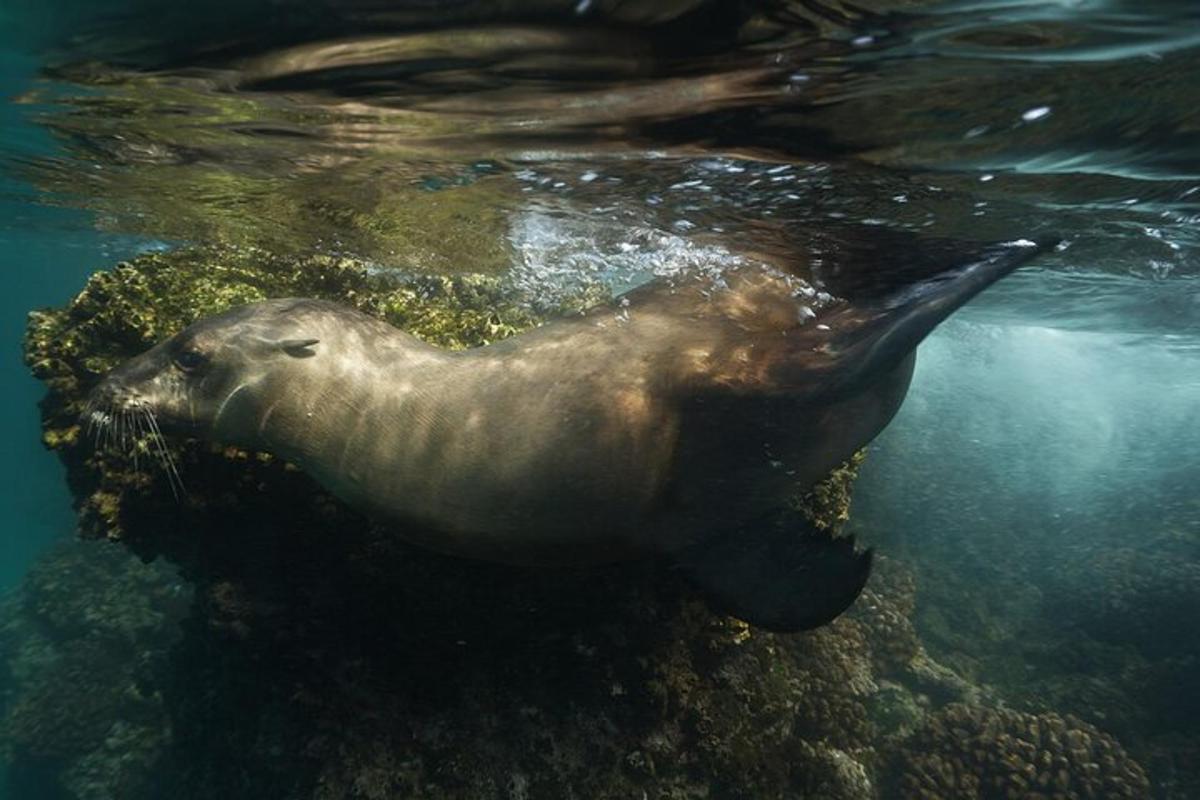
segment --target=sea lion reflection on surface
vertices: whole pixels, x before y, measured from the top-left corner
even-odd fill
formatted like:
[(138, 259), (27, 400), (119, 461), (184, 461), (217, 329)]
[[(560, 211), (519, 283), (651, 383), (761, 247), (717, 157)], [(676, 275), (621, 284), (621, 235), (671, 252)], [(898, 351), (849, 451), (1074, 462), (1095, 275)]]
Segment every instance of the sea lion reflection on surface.
[(764, 628), (787, 631), (820, 626), (848, 607), (867, 580), (870, 558), (847, 540), (760, 525), (796, 486), (818, 481), (879, 433), (897, 411), (910, 382), (916, 345), (953, 310), (1041, 249), (1030, 242), (992, 247), (948, 271), (884, 295), (852, 301), (824, 299), (799, 281), (764, 267), (740, 267), (712, 280), (657, 281), (634, 290), (614, 304), (463, 353), (441, 350), (370, 316), (330, 302), (306, 299), (269, 300), (204, 319), (113, 371), (92, 394), (92, 421), (105, 425), (128, 410), (149, 409), (163, 428), (276, 454), (299, 465), (344, 502), (378, 517), (405, 522), (401, 529), (418, 544), (453, 555), (521, 564), (590, 564), (661, 555), (671, 556), (715, 605)]

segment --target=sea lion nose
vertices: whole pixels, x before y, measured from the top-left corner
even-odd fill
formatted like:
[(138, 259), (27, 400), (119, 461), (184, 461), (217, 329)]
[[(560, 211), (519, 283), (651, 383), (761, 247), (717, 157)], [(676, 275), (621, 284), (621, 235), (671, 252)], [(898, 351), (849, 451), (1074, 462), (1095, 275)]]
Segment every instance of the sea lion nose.
[(123, 392), (119, 381), (114, 381), (111, 375), (106, 377), (89, 392), (86, 404), (79, 417), (80, 422), (87, 425), (102, 425), (109, 421), (113, 409), (119, 407), (123, 398)]
[(89, 406), (103, 404), (107, 404), (113, 401), (118, 392), (118, 382), (113, 380), (112, 374), (108, 373), (99, 383), (94, 386), (88, 394), (88, 400)]
[(92, 393), (109, 395), (113, 399), (126, 395), (137, 394), (137, 387), (146, 385), (162, 372), (169, 364), (169, 360), (163, 356), (161, 345), (127, 360), (109, 371), (95, 388)]
[[(87, 406), (81, 416), (89, 418), (96, 413), (108, 413), (112, 410), (126, 407), (137, 402), (141, 396), (135, 387), (144, 378), (147, 371), (143, 358), (139, 356), (111, 370), (89, 393)], [(94, 423), (100, 420), (91, 419)]]
[(122, 429), (128, 430), (130, 412), (146, 405), (144, 395), (129, 381), (136, 378), (138, 371), (127, 369), (127, 364), (114, 369), (97, 384), (88, 395), (87, 401), (79, 416), (79, 423), (99, 447), (120, 440)]

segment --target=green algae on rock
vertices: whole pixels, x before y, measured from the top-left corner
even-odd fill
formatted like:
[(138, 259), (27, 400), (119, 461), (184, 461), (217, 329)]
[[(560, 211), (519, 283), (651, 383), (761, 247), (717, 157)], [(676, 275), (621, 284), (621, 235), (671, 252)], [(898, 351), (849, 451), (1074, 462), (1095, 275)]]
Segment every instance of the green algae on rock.
[(816, 526), (825, 530), (839, 530), (850, 518), (850, 504), (853, 485), (867, 452), (865, 448), (853, 455), (849, 461), (832, 472), (826, 479), (793, 498), (792, 506), (799, 511)]

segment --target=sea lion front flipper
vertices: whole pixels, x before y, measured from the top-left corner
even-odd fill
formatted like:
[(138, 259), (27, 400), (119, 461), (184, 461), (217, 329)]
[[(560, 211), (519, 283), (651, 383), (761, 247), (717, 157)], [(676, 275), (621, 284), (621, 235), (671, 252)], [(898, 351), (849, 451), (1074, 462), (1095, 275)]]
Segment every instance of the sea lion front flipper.
[(853, 537), (835, 537), (799, 520), (786, 526), (767, 523), (767, 532), (742, 530), (694, 545), (677, 555), (678, 566), (715, 609), (764, 629), (777, 632), (797, 632), (827, 624), (847, 609), (861, 592), (871, 571), (871, 550), (856, 551)]

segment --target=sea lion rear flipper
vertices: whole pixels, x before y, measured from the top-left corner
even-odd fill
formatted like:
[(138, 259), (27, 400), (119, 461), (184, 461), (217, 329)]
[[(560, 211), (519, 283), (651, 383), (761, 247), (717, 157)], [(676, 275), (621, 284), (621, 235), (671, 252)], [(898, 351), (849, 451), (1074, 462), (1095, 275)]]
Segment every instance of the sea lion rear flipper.
[(866, 583), (871, 567), (871, 551), (856, 551), (853, 537), (836, 538), (802, 521), (785, 526), (770, 525), (767, 532), (742, 530), (691, 546), (677, 556), (678, 566), (714, 608), (764, 629), (777, 632), (794, 632), (818, 627), (832, 621), (853, 603)]

